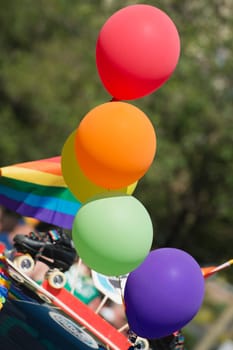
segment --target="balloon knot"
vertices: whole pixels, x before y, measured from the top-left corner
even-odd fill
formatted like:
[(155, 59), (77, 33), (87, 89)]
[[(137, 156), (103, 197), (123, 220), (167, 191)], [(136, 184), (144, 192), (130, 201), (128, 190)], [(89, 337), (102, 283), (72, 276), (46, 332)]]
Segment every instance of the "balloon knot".
[(109, 101), (112, 102), (121, 101), (115, 97), (111, 97), (113, 98)]

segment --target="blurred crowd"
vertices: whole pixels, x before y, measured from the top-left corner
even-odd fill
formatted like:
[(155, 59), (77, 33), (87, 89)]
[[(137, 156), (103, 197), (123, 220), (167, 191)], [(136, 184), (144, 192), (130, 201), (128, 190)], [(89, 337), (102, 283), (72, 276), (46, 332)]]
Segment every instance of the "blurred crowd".
[[(66, 283), (65, 288), (84, 303), (88, 305), (91, 309), (98, 313), (112, 325), (126, 335), (128, 334), (128, 327), (123, 304), (116, 304), (99, 291), (94, 284), (91, 271), (77, 256), (77, 258), (73, 265), (65, 272), (66, 278)], [(41, 222), (33, 218), (24, 217), (1, 206), (0, 207), (0, 254), (7, 250), (9, 251), (14, 249), (13, 239), (17, 234), (28, 235), (32, 232), (47, 232), (55, 228), (53, 225)], [(39, 283), (43, 281), (48, 270), (48, 266), (40, 261), (36, 261), (35, 267), (32, 272), (29, 273), (30, 277)], [(174, 340), (174, 336), (172, 335), (160, 340), (150, 341), (150, 349), (167, 349)], [(173, 349), (183, 349), (183, 346), (179, 347), (170, 347)], [(71, 232), (66, 233), (70, 236)]]
[[(18, 234), (27, 235), (32, 232), (46, 232), (49, 230), (54, 228), (54, 226), (41, 222), (36, 219), (22, 216), (1, 206), (0, 207), (0, 253), (2, 253), (6, 250), (10, 251), (10, 250), (14, 249), (13, 242), (14, 237)], [(91, 270), (86, 265), (78, 263), (78, 257), (77, 260), (66, 273), (67, 282), (65, 288), (86, 304), (91, 308), (96, 311), (101, 303), (104, 297), (95, 287), (91, 275)], [(103, 305), (99, 311), (102, 317), (117, 328), (123, 327), (126, 323), (125, 313), (122, 305), (115, 304), (111, 300), (107, 300)], [(48, 266), (42, 262), (37, 261), (34, 270), (30, 273), (30, 277), (39, 282), (43, 281), (45, 275), (48, 270)]]

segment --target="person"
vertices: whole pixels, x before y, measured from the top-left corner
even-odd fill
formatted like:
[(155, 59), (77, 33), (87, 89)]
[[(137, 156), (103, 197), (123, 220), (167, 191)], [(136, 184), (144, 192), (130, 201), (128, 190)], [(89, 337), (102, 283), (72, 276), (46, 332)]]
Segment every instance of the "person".
[(39, 223), (36, 227), (34, 231), (26, 235), (19, 234), (14, 237), (14, 246), (18, 253), (29, 253), (36, 262), (34, 269), (27, 273), (29, 276), (40, 284), (42, 283), (49, 269), (57, 268), (65, 274), (66, 284), (63, 286), (83, 302), (95, 310), (100, 301), (99, 297), (100, 294), (94, 285), (91, 276), (90, 269), (83, 264), (78, 267), (78, 257), (69, 234), (62, 229), (46, 223)]
[[(96, 311), (103, 298), (102, 294), (95, 286), (91, 275), (91, 271), (78, 257), (72, 243), (71, 232), (67, 232), (53, 225), (29, 218), (24, 218), (13, 213), (8, 213), (13, 218), (10, 225), (4, 227), (9, 229), (2, 237), (6, 248), (10, 250), (15, 249), (21, 254), (29, 253), (35, 261), (35, 265), (33, 269), (26, 274), (41, 285), (49, 269), (54, 268), (58, 268), (65, 273), (66, 282), (64, 287), (76, 297), (86, 304), (92, 309)], [(123, 309), (121, 306), (113, 303), (109, 303), (101, 309), (100, 315), (117, 328), (122, 326), (125, 321)]]
[(1, 252), (4, 252), (6, 250), (12, 250), (13, 248), (13, 241), (15, 236), (20, 233), (21, 234), (26, 235), (34, 229), (34, 225), (33, 222), (27, 222), (24, 217), (14, 212), (7, 209), (2, 206), (0, 206), (0, 236)]
[(91, 275), (91, 270), (87, 266), (83, 264), (79, 258), (77, 258), (76, 261), (65, 274), (66, 280), (65, 288), (84, 303), (88, 305), (91, 309), (96, 310), (101, 301), (101, 293), (97, 289), (94, 284)]
[[(28, 235), (20, 234), (15, 235), (13, 239), (13, 243), (15, 251), (15, 257), (19, 254), (29, 254), (35, 262), (35, 266), (33, 270), (29, 269), (27, 273), (30, 277), (40, 283), (42, 283), (48, 271), (56, 269), (63, 273), (71, 267), (75, 260), (77, 255), (71, 239), (64, 231), (63, 229), (44, 223), (39, 225), (32, 231)], [(40, 231), (42, 227), (44, 231)]]
[(161, 350), (165, 349), (178, 350), (185, 350), (184, 343), (185, 339), (180, 329), (179, 331), (175, 332), (172, 334), (168, 336), (158, 339), (151, 340), (149, 341), (151, 349), (154, 350)]
[[(119, 329), (125, 325), (127, 321), (124, 308), (122, 304), (117, 304), (113, 302), (110, 300), (109, 299), (100, 311), (100, 315), (111, 324), (116, 328)], [(126, 334), (126, 332), (124, 331), (122, 332)]]

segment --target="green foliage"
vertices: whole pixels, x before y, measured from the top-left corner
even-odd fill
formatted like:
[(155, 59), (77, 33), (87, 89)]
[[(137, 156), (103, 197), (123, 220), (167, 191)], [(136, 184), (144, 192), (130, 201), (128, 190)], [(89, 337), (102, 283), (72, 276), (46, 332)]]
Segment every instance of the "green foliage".
[[(139, 183), (135, 195), (148, 208), (154, 224), (155, 232), (155, 246), (174, 246), (188, 251), (201, 263), (220, 263), (232, 257), (233, 234), (232, 236), (233, 158), (232, 137), (233, 133), (232, 76), (233, 65), (232, 56), (233, 43), (231, 34), (233, 30), (232, 1), (226, 0), (221, 2), (204, 0), (188, 1), (157, 0), (156, 6), (165, 11), (176, 23), (181, 39), (181, 55), (179, 63), (171, 79), (160, 89), (149, 96), (133, 102), (151, 118), (157, 133), (158, 149), (153, 165)], [(100, 82), (95, 65), (95, 45), (99, 30), (109, 16), (122, 7), (139, 1), (116, 1), (112, 0), (92, 1), (39, 0), (34, 2), (27, 0), (9, 0), (1, 6), (0, 59), (0, 123), (1, 137), (0, 144), (1, 166), (19, 162), (54, 156), (60, 153), (67, 136), (76, 128), (80, 120), (91, 108), (110, 99)], [(141, 1), (140, 2), (155, 5), (155, 1)]]

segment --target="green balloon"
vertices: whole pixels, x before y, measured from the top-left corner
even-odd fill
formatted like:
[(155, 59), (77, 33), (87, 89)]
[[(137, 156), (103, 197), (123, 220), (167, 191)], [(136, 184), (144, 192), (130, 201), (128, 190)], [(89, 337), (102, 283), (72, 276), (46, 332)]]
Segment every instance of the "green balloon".
[(113, 276), (118, 276), (132, 271), (141, 264), (149, 253), (151, 248), (153, 237), (153, 226), (149, 215), (142, 203), (132, 196), (115, 196), (98, 199), (88, 202), (79, 209), (73, 222), (72, 235), (73, 241), (78, 254), (85, 264), (94, 270), (103, 274)]

